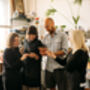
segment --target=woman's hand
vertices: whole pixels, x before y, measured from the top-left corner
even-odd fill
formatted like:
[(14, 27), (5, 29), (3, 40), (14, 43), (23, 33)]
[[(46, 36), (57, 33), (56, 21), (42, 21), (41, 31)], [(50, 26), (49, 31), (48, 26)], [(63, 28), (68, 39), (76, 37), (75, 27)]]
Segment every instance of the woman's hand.
[(56, 57), (55, 53), (54, 53), (50, 51), (46, 51), (47, 56), (52, 57), (50, 58), (56, 59)]
[(43, 56), (46, 55), (47, 48), (45, 47), (39, 47), (40, 54)]
[(29, 55), (30, 54), (23, 54), (21, 58), (22, 61), (26, 59)]
[(34, 53), (30, 53), (29, 56), (31, 58), (35, 58), (37, 61), (39, 58), (39, 56), (38, 55)]

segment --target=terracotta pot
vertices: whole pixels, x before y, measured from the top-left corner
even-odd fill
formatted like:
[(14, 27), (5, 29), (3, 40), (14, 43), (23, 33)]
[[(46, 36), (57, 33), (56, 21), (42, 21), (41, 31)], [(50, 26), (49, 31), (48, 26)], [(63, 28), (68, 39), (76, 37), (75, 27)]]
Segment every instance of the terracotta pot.
[(90, 69), (90, 62), (88, 62), (87, 68)]

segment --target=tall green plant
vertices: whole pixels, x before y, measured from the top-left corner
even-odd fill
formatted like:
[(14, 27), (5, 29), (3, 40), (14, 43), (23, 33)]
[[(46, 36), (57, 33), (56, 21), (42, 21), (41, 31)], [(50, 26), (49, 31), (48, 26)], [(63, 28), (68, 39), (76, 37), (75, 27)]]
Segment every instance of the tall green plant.
[[(77, 4), (81, 5), (82, 4), (82, 0), (74, 0), (74, 3)], [(51, 0), (51, 2), (54, 2), (54, 0)]]
[(54, 0), (51, 0), (52, 3)]
[(72, 18), (75, 24), (75, 29), (77, 29), (78, 21), (79, 23), (80, 16), (74, 17), (73, 15)]
[(46, 16), (54, 15), (57, 11), (55, 8), (51, 8), (46, 11)]
[[(77, 29), (78, 23), (80, 19), (80, 16), (78, 12), (78, 15), (75, 17), (72, 12), (72, 7), (70, 7), (71, 12), (72, 16), (72, 19), (75, 25), (75, 29)], [(52, 9), (48, 9), (46, 12), (46, 16), (54, 15), (57, 11), (58, 12), (55, 8), (50, 8)], [(82, 1), (84, 0), (74, 0), (74, 4), (76, 4), (80, 6), (82, 5)], [(68, 17), (64, 15), (63, 15), (65, 18), (66, 19), (69, 21), (71, 20), (68, 20)], [(51, 2), (54, 2), (54, 0), (51, 0)], [(65, 0), (68, 2), (70, 2), (68, 1), (70, 0)], [(68, 5), (69, 4), (71, 3), (68, 3)], [(69, 6), (70, 6), (71, 5), (69, 5)]]
[(81, 5), (82, 4), (82, 0), (75, 0), (74, 3), (77, 4)]

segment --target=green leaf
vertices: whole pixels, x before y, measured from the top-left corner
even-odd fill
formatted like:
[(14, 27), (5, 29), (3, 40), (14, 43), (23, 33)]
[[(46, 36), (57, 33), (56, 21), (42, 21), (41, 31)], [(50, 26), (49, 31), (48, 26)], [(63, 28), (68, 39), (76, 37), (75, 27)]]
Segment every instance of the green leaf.
[(48, 9), (46, 12), (46, 16), (54, 15), (57, 11), (55, 8), (50, 8), (52, 9)]
[(76, 24), (76, 20), (74, 16), (72, 16), (72, 18), (75, 24)]
[(62, 25), (60, 26), (62, 31), (66, 28), (66, 25)]
[(56, 29), (58, 28), (57, 24), (56, 27), (55, 25)]
[(88, 60), (90, 63), (90, 58)]
[(77, 16), (77, 24), (80, 18), (80, 16)]
[(76, 19), (73, 15), (72, 18), (75, 24), (77, 24), (80, 18), (80, 16), (77, 16)]
[(62, 30), (63, 29), (66, 28), (66, 25), (61, 25)]
[(51, 0), (51, 2), (54, 2), (54, 0)]
[(82, 0), (75, 0), (74, 3), (77, 4), (81, 5), (82, 4)]

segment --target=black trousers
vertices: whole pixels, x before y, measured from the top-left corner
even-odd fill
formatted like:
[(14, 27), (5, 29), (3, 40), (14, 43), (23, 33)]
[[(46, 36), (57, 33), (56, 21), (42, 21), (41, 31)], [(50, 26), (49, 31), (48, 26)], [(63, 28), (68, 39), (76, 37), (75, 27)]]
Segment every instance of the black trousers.
[(71, 73), (65, 70), (59, 69), (55, 70), (53, 71), (55, 72), (52, 72), (46, 71), (45, 81), (46, 83), (46, 87), (49, 88), (55, 88), (56, 84), (58, 88), (58, 90), (84, 90), (84, 88), (81, 88), (80, 85), (80, 73), (79, 73), (76, 71), (75, 71)]
[(6, 74), (4, 74), (2, 78), (3, 82), (3, 86), (4, 90), (22, 90), (22, 83), (21, 78), (19, 74), (11, 73), (12, 74), (8, 73)]
[(0, 76), (0, 90), (3, 90), (2, 78), (2, 73)]
[(76, 71), (72, 72), (72, 73), (65, 71), (66, 76), (67, 80), (67, 87), (66, 85), (67, 89), (68, 90), (84, 90), (84, 88), (80, 88), (80, 74)]
[(46, 71), (45, 78), (46, 87), (49, 88), (55, 88), (57, 85), (58, 89), (59, 90), (66, 90), (66, 78), (64, 74), (64, 70), (62, 69), (55, 69), (57, 70), (53, 70), (55, 71), (53, 72)]

